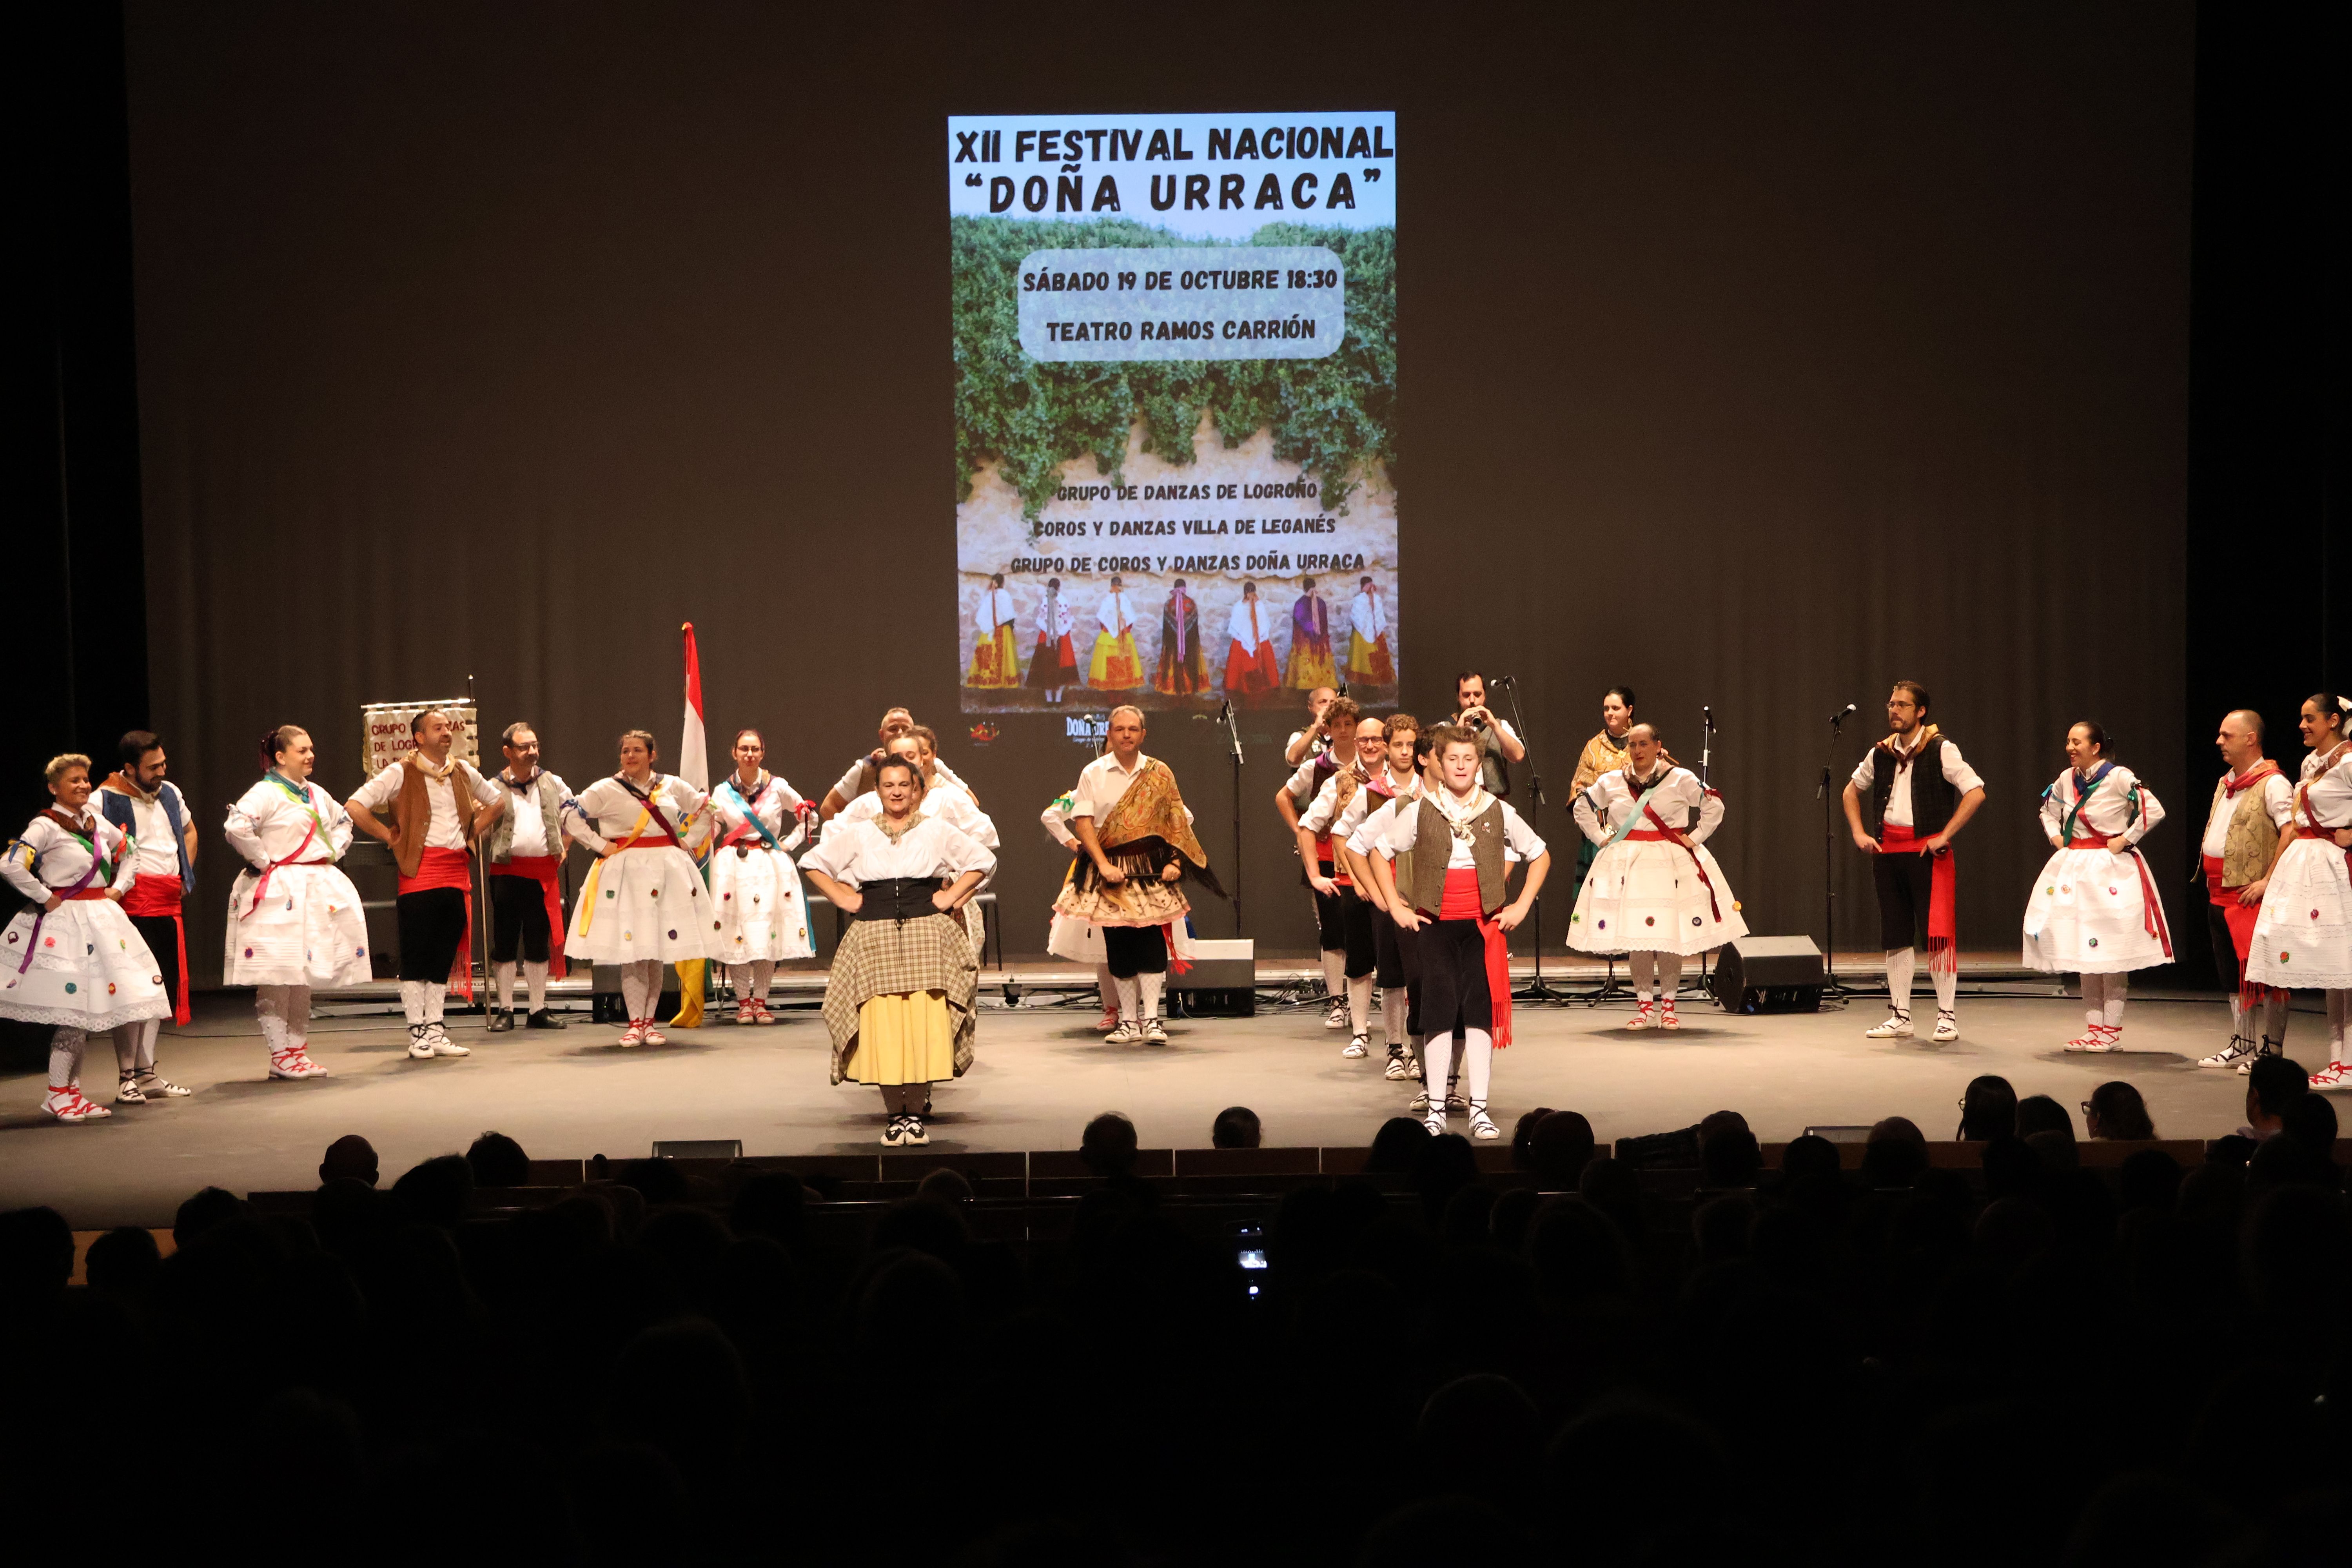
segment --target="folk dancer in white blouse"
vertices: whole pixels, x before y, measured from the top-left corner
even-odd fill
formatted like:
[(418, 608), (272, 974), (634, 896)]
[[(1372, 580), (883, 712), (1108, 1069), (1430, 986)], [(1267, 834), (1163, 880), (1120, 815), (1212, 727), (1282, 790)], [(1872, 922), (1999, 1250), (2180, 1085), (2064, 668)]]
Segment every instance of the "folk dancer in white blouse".
[[(1957, 1040), (1957, 866), (1951, 842), (1984, 802), (1984, 783), (1962, 757), (1957, 745), (1927, 718), (1931, 700), (1925, 686), (1906, 679), (1894, 683), (1885, 709), (1892, 732), (1865, 753), (1843, 793), (1843, 804), (1855, 847), (1871, 857), (1890, 993), (1890, 1016), (1864, 1033), (1870, 1039), (1912, 1038), (1910, 998), (1916, 965), (1918, 936), (1923, 927), (1939, 1015), (1931, 1037), (1938, 1044)], [(1866, 797), (1870, 825), (1864, 823)]]
[(814, 956), (807, 903), (791, 852), (806, 841), (802, 812), (812, 809), (785, 780), (764, 770), (764, 739), (757, 730), (746, 729), (738, 733), (732, 748), (737, 770), (717, 786), (710, 799), (720, 818), (721, 838), (711, 856), (709, 887), (719, 921), (718, 941), (737, 1000), (736, 1024), (771, 1026), (776, 1022), (766, 1003), (777, 962)]
[[(992, 820), (980, 808), (969, 786), (949, 774), (936, 757), (936, 734), (929, 727), (919, 725), (890, 745), (890, 751), (917, 763), (923, 773), (924, 789), (915, 808), (919, 816), (939, 816), (994, 854), (1002, 848)], [(984, 952), (985, 926), (982, 908), (975, 900), (966, 900), (960, 911), (976, 955)], [(844, 809), (842, 817), (872, 822), (884, 813), (879, 793), (870, 790)]]
[(360, 985), (373, 978), (363, 910), (357, 890), (338, 864), (351, 845), (354, 828), (343, 806), (310, 778), (317, 759), (311, 737), (299, 726), (283, 725), (265, 735), (260, 748), (264, 774), (229, 810), (224, 825), (224, 839), (248, 863), (230, 889), (223, 983), (254, 986), (259, 1026), (269, 1050), (268, 1077), (296, 1079), (326, 1076), (328, 1071), (307, 1056), (311, 992)]
[(879, 1089), (887, 1119), (880, 1141), (887, 1146), (928, 1144), (924, 1121), (931, 1084), (961, 1076), (974, 1058), (977, 955), (956, 912), (996, 865), (993, 854), (940, 816), (924, 816), (917, 808), (925, 788), (919, 764), (895, 755), (883, 763), (877, 784), (882, 813), (869, 820), (839, 820), (803, 858), (802, 870), (852, 922), (833, 960), (823, 1010), (832, 1041), (831, 1080), (866, 1083)]
[[(1478, 784), (1482, 752), (1477, 735), (1463, 726), (1446, 724), (1434, 727), (1430, 739), (1444, 783), (1407, 809), (1398, 809), (1384, 838), (1400, 863), (1412, 857), (1409, 884), (1400, 887), (1390, 861), (1376, 854), (1366, 860), (1391, 920), (1415, 935), (1420, 962), (1422, 1052), (1429, 1109), (1424, 1124), (1433, 1135), (1446, 1131), (1446, 1077), (1455, 1026), (1463, 1028), (1470, 1134), (1478, 1141), (1496, 1141), (1501, 1131), (1488, 1110), (1493, 1051), (1510, 1046), (1512, 1034), (1507, 934), (1523, 922), (1549, 872), (1549, 856), (1544, 842), (1509, 805)], [(1524, 885), (1517, 900), (1507, 898), (1507, 852), (1526, 864)]]
[(2247, 978), (2278, 988), (2318, 988), (2326, 994), (2329, 1066), (2311, 1078), (2312, 1088), (2326, 1090), (2352, 1089), (2352, 1046), (2347, 1046), (2347, 1018), (2352, 1018), (2352, 741), (2346, 736), (2352, 700), (2326, 690), (2307, 699), (2301, 708), (2301, 733), (2309, 749), (2294, 795), (2294, 838), (2283, 848), (2272, 867), (2251, 944)]
[(1667, 762), (1654, 726), (1637, 722), (1626, 733), (1628, 764), (1601, 773), (1574, 800), (1573, 817), (1583, 836), (1599, 847), (1570, 918), (1569, 947), (1587, 953), (1626, 953), (1641, 1005), (1628, 1029), (1679, 1029), (1675, 1000), (1684, 958), (1713, 950), (1747, 933), (1744, 918), (1721, 867), (1704, 846), (1723, 823), (1724, 805), (1719, 793), (1704, 787), (1694, 773)]
[(79, 1078), (89, 1033), (111, 1030), (134, 1038), (144, 1034), (144, 1022), (170, 1015), (173, 1004), (153, 955), (121, 908), (121, 898), (136, 883), (135, 843), (117, 826), (89, 808), (91, 767), (86, 755), (66, 754), (49, 761), (44, 777), (56, 804), (37, 816), (5, 850), (0, 875), (30, 901), (0, 936), (0, 1016), (53, 1026), (47, 1095), (40, 1109), (61, 1122), (106, 1119), (112, 1113), (84, 1097)]
[(583, 789), (566, 811), (567, 830), (599, 856), (575, 908), (566, 950), (579, 961), (619, 965), (627, 1025), (617, 1042), (624, 1047), (667, 1043), (655, 1018), (665, 965), (715, 956), (719, 923), (697, 866), (686, 847), (697, 816), (706, 809), (707, 796), (681, 779), (655, 772), (657, 750), (650, 732), (633, 729), (619, 742), (619, 772)]
[[(1116, 981), (1109, 969), (1101, 930), (1090, 922), (1055, 910), (1050, 917), (1047, 953), (1092, 967), (1097, 978), (1102, 1011), (1096, 1032), (1108, 1034), (1118, 1026)], [(1075, 856), (1084, 851), (1069, 823), (1075, 805), (1075, 790), (1055, 798), (1041, 814), (1040, 823), (1060, 848)], [(1064, 882), (1076, 868), (1075, 858)]]
[(2165, 816), (2161, 804), (2130, 770), (2106, 757), (2106, 732), (2094, 721), (2070, 726), (2065, 750), (2071, 766), (2043, 792), (2039, 818), (2054, 852), (2033, 884), (2023, 920), (2023, 960), (2038, 972), (2080, 973), (2086, 1030), (2063, 1047), (2070, 1052), (2106, 1053), (2117, 1050), (2129, 971), (2170, 963), (2173, 946), (2157, 884), (2136, 845)]
[[(1387, 854), (1384, 837), (1401, 803), (1409, 807), (1423, 793), (1416, 753), (1420, 749), (1419, 722), (1412, 714), (1399, 712), (1380, 722), (1386, 754), (1361, 789), (1355, 791), (1330, 827), (1337, 859), (1346, 862), (1354, 891), (1370, 908), (1375, 951), (1374, 981), (1380, 990), (1387, 1060), (1383, 1076), (1394, 1081), (1418, 1077), (1415, 995), (1417, 960), (1410, 934), (1392, 919), (1367, 861), (1372, 853)], [(1376, 816), (1382, 816), (1377, 832), (1367, 837), (1364, 827)], [(1321, 808), (1320, 799), (1301, 822), (1310, 825)]]

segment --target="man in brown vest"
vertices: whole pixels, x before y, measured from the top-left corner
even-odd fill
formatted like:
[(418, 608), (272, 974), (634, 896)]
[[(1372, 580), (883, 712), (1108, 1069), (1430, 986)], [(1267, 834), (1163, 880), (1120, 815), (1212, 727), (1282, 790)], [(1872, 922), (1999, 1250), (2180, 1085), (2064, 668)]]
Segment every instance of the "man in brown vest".
[[(2200, 851), (2201, 868), (2208, 896), (2207, 921), (2217, 974), (2231, 991), (2232, 1035), (2224, 1049), (2199, 1061), (2198, 1066), (2250, 1071), (2254, 1057), (2281, 1054), (2290, 996), (2267, 985), (2242, 984), (2243, 968), (2273, 863), (2293, 834), (2293, 788), (2280, 769), (2263, 755), (2264, 724), (2259, 714), (2240, 709), (2222, 719), (2216, 742), (2227, 770), (2215, 787)], [(2255, 1003), (2261, 1004), (2259, 1023), (2254, 1017)]]
[[(1493, 1051), (1512, 1043), (1507, 934), (1525, 920), (1549, 870), (1549, 850), (1512, 807), (1479, 786), (1482, 751), (1475, 733), (1448, 723), (1432, 731), (1433, 750), (1442, 770), (1443, 786), (1395, 816), (1386, 844), (1400, 858), (1411, 855), (1410, 886), (1399, 889), (1388, 860), (1375, 854), (1365, 862), (1380, 886), (1381, 899), (1400, 928), (1417, 933), (1422, 994), (1419, 998), (1429, 1110), (1425, 1124), (1433, 1136), (1446, 1131), (1445, 1084), (1452, 1033), (1462, 1026), (1472, 1138), (1494, 1142), (1501, 1134), (1487, 1108)], [(1507, 859), (1512, 856), (1527, 864), (1525, 882), (1517, 900), (1507, 899)]]
[(399, 872), (396, 914), (400, 963), (400, 988), (413, 1059), (467, 1056), (470, 1050), (449, 1040), (443, 1021), (444, 998), (453, 984), (471, 999), (470, 926), (473, 845), (479, 833), (503, 815), (507, 796), (468, 764), (451, 755), (456, 728), (439, 710), (425, 710), (412, 719), (412, 753), (382, 770), (345, 804), (354, 826), (392, 847)]

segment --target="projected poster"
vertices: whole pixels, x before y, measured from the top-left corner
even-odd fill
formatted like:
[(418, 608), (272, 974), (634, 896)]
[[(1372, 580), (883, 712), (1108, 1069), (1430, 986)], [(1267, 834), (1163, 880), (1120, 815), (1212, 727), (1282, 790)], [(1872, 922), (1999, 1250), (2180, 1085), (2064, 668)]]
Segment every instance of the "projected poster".
[(953, 117), (948, 126), (954, 350), (960, 672), (966, 712), (1080, 711), (1117, 704), (1213, 710), (1222, 701), (1296, 706), (1302, 690), (1338, 683), (1373, 703), (1393, 698), (1401, 659), (1394, 472), (1396, 119), (1390, 112)]

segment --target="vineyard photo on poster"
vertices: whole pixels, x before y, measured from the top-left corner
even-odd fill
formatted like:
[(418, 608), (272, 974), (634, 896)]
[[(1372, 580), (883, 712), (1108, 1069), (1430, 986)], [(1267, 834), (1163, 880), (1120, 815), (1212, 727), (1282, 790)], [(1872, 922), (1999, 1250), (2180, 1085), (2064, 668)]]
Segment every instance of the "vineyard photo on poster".
[(1209, 711), (1339, 683), (1373, 701), (1392, 697), (1398, 678), (1395, 300), (1396, 124), (1392, 113), (954, 117), (949, 123), (960, 679), (965, 712), (1094, 710), (1114, 703)]

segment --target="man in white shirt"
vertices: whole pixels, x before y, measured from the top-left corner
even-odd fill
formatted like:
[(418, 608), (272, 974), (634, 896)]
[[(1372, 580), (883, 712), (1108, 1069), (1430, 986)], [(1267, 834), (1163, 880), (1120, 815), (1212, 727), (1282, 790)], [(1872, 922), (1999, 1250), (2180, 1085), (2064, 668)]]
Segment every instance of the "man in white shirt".
[[(160, 740), (152, 732), (138, 729), (124, 735), (119, 744), (120, 768), (100, 785), (92, 801), (106, 819), (130, 835), (135, 843), (135, 879), (121, 906), (155, 958), (174, 1005), (173, 1021), (183, 1026), (191, 1020), (183, 910), (197, 853), (197, 834), (180, 790), (166, 778), (167, 756)], [(184, 1096), (190, 1091), (162, 1076), (155, 1067), (155, 1048), (163, 1019), (151, 1017), (132, 1031), (116, 1032), (119, 1075), (117, 1100), (129, 1103)]]
[(481, 832), (503, 815), (508, 796), (463, 760), (451, 755), (457, 733), (452, 720), (439, 710), (425, 710), (412, 720), (413, 752), (370, 779), (345, 805), (355, 827), (392, 847), (399, 872), (396, 914), (400, 963), (400, 990), (411, 1040), (408, 1055), (414, 1059), (467, 1056), (470, 1051), (448, 1039), (443, 1019), (445, 994), (454, 984), (471, 999), (470, 928), (473, 846)]
[[(1910, 994), (1916, 971), (1917, 934), (1924, 927), (1939, 1014), (1932, 1039), (1940, 1044), (1958, 1039), (1955, 1007), (1957, 989), (1956, 874), (1950, 842), (1979, 809), (1985, 796), (1984, 783), (1937, 726), (1927, 721), (1929, 694), (1920, 682), (1896, 680), (1885, 705), (1891, 733), (1867, 752), (1842, 795), (1855, 847), (1872, 857), (1890, 993), (1891, 1016), (1864, 1033), (1871, 1039), (1911, 1038)], [(1866, 831), (1863, 818), (1865, 791), (1875, 827)]]
[(1351, 1059), (1368, 1057), (1371, 996), (1378, 957), (1373, 928), (1374, 904), (1355, 883), (1344, 840), (1361, 820), (1361, 802), (1368, 800), (1375, 775), (1385, 776), (1387, 744), (1382, 721), (1367, 717), (1358, 721), (1350, 745), (1356, 755), (1324, 780), (1306, 812), (1298, 817), (1295, 832), (1302, 862), (1313, 868), (1307, 877), (1321, 909), (1327, 900), (1337, 907), (1336, 932), (1326, 931), (1324, 940), (1339, 939), (1337, 953), (1326, 953), (1328, 984), (1331, 957), (1339, 959), (1350, 1038), (1341, 1055)]
[[(909, 733), (917, 727), (908, 708), (895, 706), (884, 713), (877, 732), (877, 746), (870, 752), (853, 763), (825, 795), (820, 805), (821, 819), (829, 821), (854, 800), (874, 789), (877, 771), (893, 739)], [(961, 786), (962, 781), (943, 763), (937, 763), (931, 775)]]
[(564, 781), (541, 766), (540, 739), (527, 721), (509, 724), (501, 738), (506, 767), (491, 780), (505, 800), (488, 830), (486, 859), (492, 919), (490, 955), (498, 1001), (488, 1026), (494, 1032), (514, 1028), (513, 992), (518, 959), (525, 976), (529, 1003), (525, 1027), (542, 1030), (566, 1027), (547, 1005), (547, 981), (562, 975), (562, 940), (567, 922), (562, 901), (562, 869), (567, 847), (561, 825), (562, 805), (572, 797)]
[[(1109, 714), (1109, 753), (1086, 765), (1075, 788), (1069, 826), (1088, 858), (1055, 901), (1057, 912), (1092, 921), (1101, 930), (1121, 1020), (1106, 1043), (1166, 1045), (1168, 1037), (1160, 1017), (1171, 925), (1187, 919), (1190, 905), (1177, 885), (1188, 869), (1220, 894), (1191, 826), (1192, 819), (1165, 763), (1142, 753), (1146, 725), (1140, 709), (1123, 704)], [(1128, 795), (1146, 778), (1158, 779), (1151, 791), (1129, 803)]]
[[(1325, 1027), (1337, 1030), (1350, 1027), (1351, 1018), (1346, 994), (1349, 948), (1345, 906), (1338, 888), (1333, 849), (1327, 836), (1318, 835), (1311, 848), (1300, 850), (1304, 875), (1316, 904), (1320, 955), (1329, 1003)], [(1340, 768), (1352, 765), (1360, 712), (1353, 700), (1335, 696), (1319, 708), (1315, 729), (1326, 741), (1299, 763), (1276, 792), (1276, 805), (1287, 829), (1296, 837), (1303, 815)]]
[[(2242, 709), (2223, 716), (2215, 742), (2226, 767), (2216, 786), (2200, 849), (2201, 872), (2208, 897), (2207, 921), (2217, 975), (2230, 990), (2232, 1033), (2227, 1047), (2197, 1065), (2248, 1071), (2255, 1056), (2282, 1053), (2291, 996), (2268, 985), (2243, 984), (2244, 965), (2272, 867), (2293, 836), (2294, 788), (2276, 763), (2264, 757), (2264, 725), (2260, 714)], [(2255, 1003), (2261, 1004), (2259, 1023), (2252, 1021)]]
[(1499, 798), (1507, 798), (1510, 792), (1507, 765), (1524, 761), (1527, 750), (1510, 724), (1489, 710), (1486, 678), (1476, 670), (1465, 670), (1456, 676), (1458, 711), (1444, 721), (1469, 729), (1477, 739), (1480, 753), (1480, 786)]

